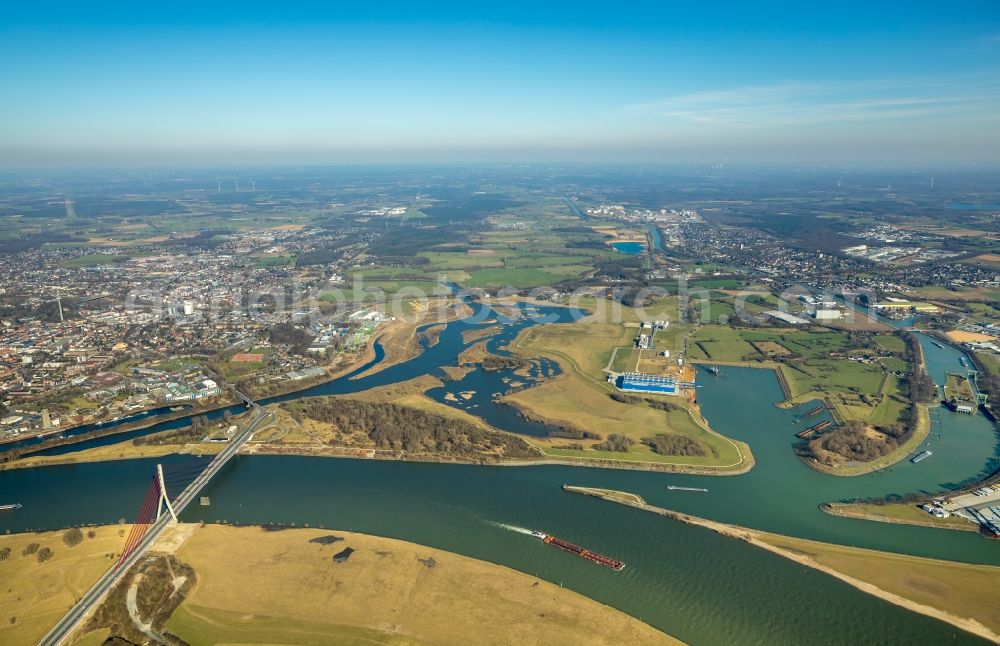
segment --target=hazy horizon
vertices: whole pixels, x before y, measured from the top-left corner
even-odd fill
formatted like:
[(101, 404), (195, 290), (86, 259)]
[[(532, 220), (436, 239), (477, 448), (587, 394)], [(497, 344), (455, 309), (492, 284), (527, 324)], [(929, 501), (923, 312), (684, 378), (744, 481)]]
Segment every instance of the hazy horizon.
[(9, 63), (0, 70), (0, 166), (175, 165), (323, 165), (415, 163), (588, 163), (753, 162), (935, 165), (997, 163), (1000, 151), (1000, 8), (992, 2), (847, 4), (816, 8), (787, 2), (749, 8), (736, 3), (699, 7), (568, 5), (490, 7), (381, 5), (370, 10), (241, 4), (160, 8), (111, 3), (96, 7), (12, 6), (0, 31), (0, 52)]

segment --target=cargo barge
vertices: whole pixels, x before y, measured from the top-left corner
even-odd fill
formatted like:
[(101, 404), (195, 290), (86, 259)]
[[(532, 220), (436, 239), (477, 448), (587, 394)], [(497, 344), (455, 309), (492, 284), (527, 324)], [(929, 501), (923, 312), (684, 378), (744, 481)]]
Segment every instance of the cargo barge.
[(605, 566), (617, 571), (623, 570), (625, 566), (624, 562), (593, 552), (569, 542), (539, 531), (530, 531), (531, 535), (541, 539), (545, 543), (563, 550), (577, 555), (597, 564)]
[(805, 412), (805, 417), (813, 417), (819, 414), (823, 411), (823, 406), (818, 406)]

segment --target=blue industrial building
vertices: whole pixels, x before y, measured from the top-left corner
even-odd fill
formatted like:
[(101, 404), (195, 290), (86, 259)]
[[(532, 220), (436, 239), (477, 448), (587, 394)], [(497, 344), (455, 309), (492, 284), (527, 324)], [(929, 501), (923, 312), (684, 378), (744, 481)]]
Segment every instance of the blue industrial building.
[(690, 387), (694, 384), (678, 383), (674, 377), (637, 373), (623, 373), (616, 379), (616, 385), (620, 390), (629, 391), (676, 395), (680, 387)]

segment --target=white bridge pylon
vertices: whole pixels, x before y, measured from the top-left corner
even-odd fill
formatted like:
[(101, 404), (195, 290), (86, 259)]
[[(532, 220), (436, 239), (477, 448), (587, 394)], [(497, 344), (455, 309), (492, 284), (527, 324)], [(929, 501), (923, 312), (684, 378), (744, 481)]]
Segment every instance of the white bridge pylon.
[(160, 493), (157, 505), (157, 520), (161, 517), (164, 505), (172, 517), (174, 524), (179, 521), (168, 496), (164, 479), (162, 464), (157, 464), (157, 480)]

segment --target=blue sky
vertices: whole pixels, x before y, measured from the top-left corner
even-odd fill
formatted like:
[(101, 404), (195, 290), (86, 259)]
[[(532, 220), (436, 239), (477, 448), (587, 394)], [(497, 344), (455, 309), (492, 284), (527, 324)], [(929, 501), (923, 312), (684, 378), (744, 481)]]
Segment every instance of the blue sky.
[(943, 163), (1000, 161), (1000, 2), (882, 3), (858, 3), (647, 3), (516, 3), (486, 8), (462, 4), (380, 3), (345, 6), (280, 3), (21, 4), (4, 9), (0, 37), (0, 164), (315, 163), (455, 161), (830, 161)]

